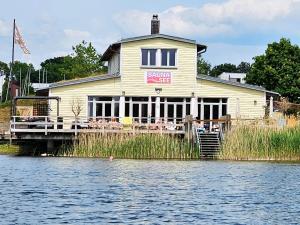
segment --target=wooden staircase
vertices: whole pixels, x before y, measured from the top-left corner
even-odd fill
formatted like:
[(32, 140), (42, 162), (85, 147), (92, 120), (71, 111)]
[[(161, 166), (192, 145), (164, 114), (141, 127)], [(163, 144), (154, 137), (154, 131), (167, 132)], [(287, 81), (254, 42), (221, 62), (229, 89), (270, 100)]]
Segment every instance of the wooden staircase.
[(220, 144), (221, 146), (220, 140), (219, 133), (202, 133), (197, 130), (196, 129), (196, 134), (197, 142), (199, 147), (200, 157), (202, 159), (214, 159), (218, 156), (220, 149)]

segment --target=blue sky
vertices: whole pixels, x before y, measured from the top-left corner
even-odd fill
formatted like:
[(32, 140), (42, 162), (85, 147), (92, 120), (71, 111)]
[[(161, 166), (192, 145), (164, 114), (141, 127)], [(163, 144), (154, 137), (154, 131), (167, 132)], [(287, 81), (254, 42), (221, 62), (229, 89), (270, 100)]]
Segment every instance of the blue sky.
[(263, 53), (268, 43), (278, 40), (282, 37), (290, 38), (294, 44), (300, 44), (300, 0), (215, 0), (211, 1), (205, 0), (163, 0), (159, 1), (137, 0), (112, 0), (108, 1), (94, 0), (81, 1), (77, 0), (13, 0), (2, 2), (0, 18), (0, 61), (10, 62), (11, 53), (12, 18), (16, 18), (17, 24), (32, 54), (25, 57), (17, 46), (16, 51), (16, 60), (30, 62), (37, 66), (47, 58), (69, 54), (72, 50), (72, 45), (76, 45), (82, 40), (91, 41), (101, 54), (109, 44), (122, 38), (149, 34), (151, 15), (155, 13), (159, 14), (161, 21), (161, 33), (179, 36), (194, 39), (198, 42), (208, 46), (208, 50), (203, 57), (213, 65), (228, 62), (237, 64), (241, 61), (251, 61), (252, 57)]

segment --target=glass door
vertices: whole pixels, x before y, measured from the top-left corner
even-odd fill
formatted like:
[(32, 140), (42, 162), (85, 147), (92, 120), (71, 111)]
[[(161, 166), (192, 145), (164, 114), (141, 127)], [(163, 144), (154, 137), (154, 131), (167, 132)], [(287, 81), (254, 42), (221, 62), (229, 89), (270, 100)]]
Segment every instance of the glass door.
[(141, 103), (140, 109), (141, 107), (141, 112), (140, 119), (141, 123), (147, 123), (148, 121), (148, 104), (146, 103)]
[(175, 123), (177, 123), (182, 122), (183, 116), (183, 105), (181, 104), (176, 104), (176, 116)]
[(170, 122), (174, 122), (175, 117), (174, 104), (168, 104), (167, 107), (167, 121)]

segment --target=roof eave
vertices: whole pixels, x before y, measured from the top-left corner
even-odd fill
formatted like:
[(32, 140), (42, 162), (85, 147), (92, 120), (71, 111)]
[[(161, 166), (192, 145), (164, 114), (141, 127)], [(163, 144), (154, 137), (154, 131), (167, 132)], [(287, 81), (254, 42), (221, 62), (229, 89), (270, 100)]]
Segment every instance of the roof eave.
[(116, 48), (117, 50), (120, 46), (121, 45), (120, 42), (116, 42), (116, 43), (111, 44), (106, 50), (103, 54), (101, 58), (101, 61), (109, 61), (111, 57), (116, 51)]
[(112, 75), (106, 74), (108, 75), (102, 75), (91, 77), (82, 78), (82, 79), (66, 81), (61, 83), (60, 82), (51, 84), (48, 88), (38, 89), (37, 91), (47, 90), (55, 88), (67, 86), (79, 84), (91, 82), (96, 81), (112, 79), (116, 78), (120, 78), (120, 75), (118, 74)]

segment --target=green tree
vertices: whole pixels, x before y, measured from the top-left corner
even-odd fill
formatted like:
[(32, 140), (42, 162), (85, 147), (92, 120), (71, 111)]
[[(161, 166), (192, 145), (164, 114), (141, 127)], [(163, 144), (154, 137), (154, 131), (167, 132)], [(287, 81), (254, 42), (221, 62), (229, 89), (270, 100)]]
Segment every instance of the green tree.
[(36, 77), (42, 82), (46, 82), (50, 83), (60, 81), (66, 79), (70, 79), (74, 78), (73, 74), (74, 72), (73, 71), (75, 66), (75, 62), (72, 56), (63, 56), (61, 57), (57, 57), (45, 60), (45, 61), (41, 63), (41, 67), (40, 71), (37, 71), (35, 77)]
[(9, 73), (9, 69), (8, 65), (4, 62), (0, 61), (0, 71), (4, 71), (5, 74), (8, 74)]
[(251, 68), (251, 64), (247, 62), (241, 62), (237, 67), (237, 72), (240, 73), (247, 73), (249, 72)]
[(21, 73), (21, 78), (23, 81), (26, 77), (28, 73), (31, 73), (31, 81), (33, 78), (32, 74), (33, 74), (35, 70), (33, 65), (18, 61), (15, 61), (12, 68), (12, 74), (15, 80), (20, 81), (20, 71)]
[(213, 67), (210, 73), (210, 76), (216, 77), (223, 73), (224, 72), (238, 72), (236, 65), (228, 63), (226, 63), (224, 64), (218, 65)]
[[(72, 48), (74, 52), (70, 55), (48, 59), (41, 63), (40, 75), (42, 78), (44, 73), (44, 82), (47, 75), (47, 82), (51, 83), (60, 81), (66, 79), (73, 79), (79, 77), (84, 77), (89, 76), (96, 73), (103, 73), (107, 72), (107, 69), (101, 61), (101, 55), (97, 53), (96, 49), (89, 43), (82, 41), (81, 43)], [(34, 77), (38, 79), (39, 75), (38, 76), (39, 71), (36, 71)]]
[(73, 58), (75, 62), (74, 73), (76, 73), (80, 76), (87, 74), (89, 74), (99, 72), (103, 72), (105, 69), (103, 63), (102, 61), (101, 63), (101, 54), (98, 54), (96, 50), (89, 41), (89, 43), (83, 41), (82, 42), (74, 47), (73, 45), (73, 47), (74, 55), (73, 53)]
[(211, 68), (211, 64), (209, 63), (201, 57), (199, 57), (197, 61), (197, 70), (198, 74), (203, 75), (209, 75)]
[(289, 39), (282, 38), (279, 42), (274, 42), (268, 45), (265, 54), (258, 56), (254, 57), (254, 61), (249, 72), (246, 77), (246, 82), (253, 84), (260, 85), (266, 88), (266, 89), (275, 91), (279, 93), (284, 97), (288, 97), (290, 101), (296, 102), (300, 100), (298, 98), (300, 95), (300, 48), (296, 45), (292, 45)]

